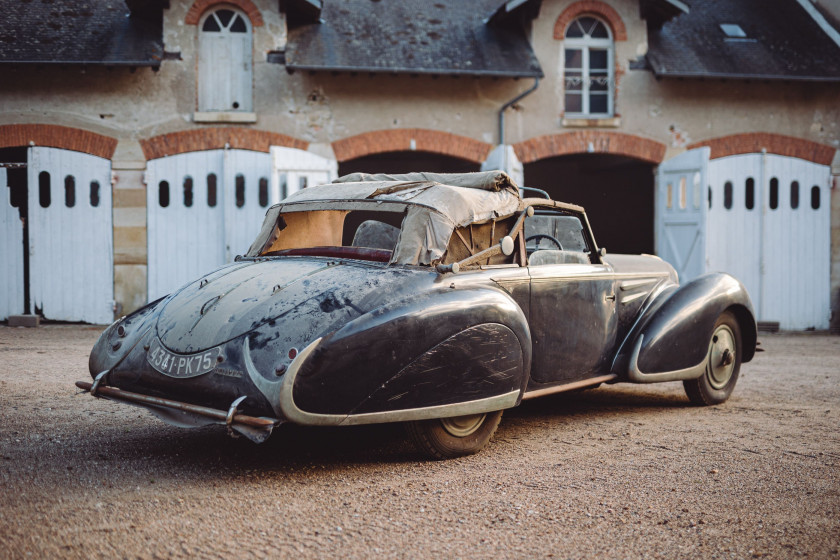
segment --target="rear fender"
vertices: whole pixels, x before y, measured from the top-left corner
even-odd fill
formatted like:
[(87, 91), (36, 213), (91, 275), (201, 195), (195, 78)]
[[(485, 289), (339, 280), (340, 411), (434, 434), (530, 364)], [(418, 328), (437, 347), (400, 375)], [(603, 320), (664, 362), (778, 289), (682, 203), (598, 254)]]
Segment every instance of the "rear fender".
[(618, 351), (611, 371), (619, 375), (620, 380), (643, 383), (692, 379), (699, 377), (704, 371), (708, 345), (718, 317), (727, 310), (732, 311), (739, 323), (742, 336), (742, 362), (749, 362), (754, 355), (757, 331), (752, 304), (745, 288), (736, 278), (724, 273), (712, 273), (700, 277), (678, 288), (670, 288), (654, 294)]
[[(390, 421), (423, 418), (429, 415), (446, 416), (470, 413), (457, 407), (469, 402), (484, 401), (495, 410), (516, 405), (526, 382), (531, 360), (531, 341), (527, 323), (522, 311), (506, 293), (495, 289), (472, 289), (468, 290), (443, 290), (424, 294), (374, 311), (356, 319), (301, 354), (286, 374), (281, 405), (285, 417), (297, 423), (327, 425)], [(492, 399), (505, 395), (504, 402)]]

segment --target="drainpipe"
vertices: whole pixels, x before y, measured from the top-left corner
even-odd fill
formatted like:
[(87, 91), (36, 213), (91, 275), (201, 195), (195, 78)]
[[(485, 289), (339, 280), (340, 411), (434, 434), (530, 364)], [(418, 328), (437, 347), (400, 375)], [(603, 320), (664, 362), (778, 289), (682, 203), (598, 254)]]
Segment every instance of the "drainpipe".
[(505, 110), (531, 93), (537, 89), (540, 81), (540, 77), (534, 77), (535, 82), (532, 87), (512, 99), (503, 105), (499, 111), (498, 121), (499, 133), (499, 145), (505, 145), (505, 123), (504, 116)]

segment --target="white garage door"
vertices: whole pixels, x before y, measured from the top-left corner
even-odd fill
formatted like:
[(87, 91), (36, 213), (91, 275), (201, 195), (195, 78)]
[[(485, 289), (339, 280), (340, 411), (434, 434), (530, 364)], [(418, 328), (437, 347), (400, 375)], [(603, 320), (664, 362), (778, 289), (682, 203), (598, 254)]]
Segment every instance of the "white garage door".
[(18, 208), (12, 207), (10, 197), (11, 193), (7, 183), (7, 173), (5, 168), (0, 168), (0, 271), (0, 320), (4, 320), (10, 316), (23, 313), (24, 309), (23, 240), (23, 231)]
[[(329, 174), (311, 169), (300, 171), (296, 161), (307, 163), (302, 167), (311, 168), (317, 162), (319, 170), (335, 168), (335, 163), (301, 150), (272, 147), (272, 154), (236, 149), (193, 152), (148, 161), (147, 177), (148, 297), (151, 302), (246, 252), (259, 231), (267, 208), (300, 187), (324, 182), (332, 178)], [(284, 155), (286, 168), (280, 172), (271, 162), (275, 152)]]
[(43, 314), (46, 319), (109, 324), (113, 319), (113, 235), (110, 161), (91, 155), (55, 148), (31, 147), (28, 153), (28, 213), (30, 281), (30, 294), (34, 312)]
[(830, 167), (795, 158), (773, 155), (749, 154), (716, 159), (709, 162), (709, 181), (710, 199), (708, 218), (707, 270), (724, 270), (736, 276), (747, 286), (760, 320), (778, 322), (783, 329), (828, 329), (830, 314)]

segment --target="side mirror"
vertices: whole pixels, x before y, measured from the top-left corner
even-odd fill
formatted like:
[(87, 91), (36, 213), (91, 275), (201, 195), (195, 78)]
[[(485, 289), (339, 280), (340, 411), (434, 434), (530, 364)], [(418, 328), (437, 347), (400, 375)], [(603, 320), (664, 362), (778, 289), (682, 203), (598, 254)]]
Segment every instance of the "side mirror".
[(514, 241), (512, 237), (508, 235), (502, 238), (500, 242), (501, 251), (505, 256), (509, 256), (513, 254), (515, 246)]

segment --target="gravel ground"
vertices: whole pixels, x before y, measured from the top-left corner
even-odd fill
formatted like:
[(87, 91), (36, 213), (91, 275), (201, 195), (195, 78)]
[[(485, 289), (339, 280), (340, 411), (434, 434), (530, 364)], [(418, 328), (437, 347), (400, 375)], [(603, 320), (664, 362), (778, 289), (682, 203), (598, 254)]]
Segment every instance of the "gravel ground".
[(620, 385), (532, 401), (506, 413), (493, 442), (477, 456), (442, 462), (426, 462), (405, 442), (400, 425), (317, 430), (283, 425), (263, 446), (232, 439), (216, 427), (185, 431), (159, 422), (141, 409), (77, 394), (72, 381), (87, 378), (87, 355), (100, 329), (87, 326), (48, 326), (36, 329), (0, 329), (0, 557), (137, 558), (387, 557), (508, 558), (840, 558), (840, 337), (815, 334), (762, 336), (764, 352), (743, 367), (740, 383), (728, 403), (708, 408), (690, 407), (679, 383), (649, 386)]

